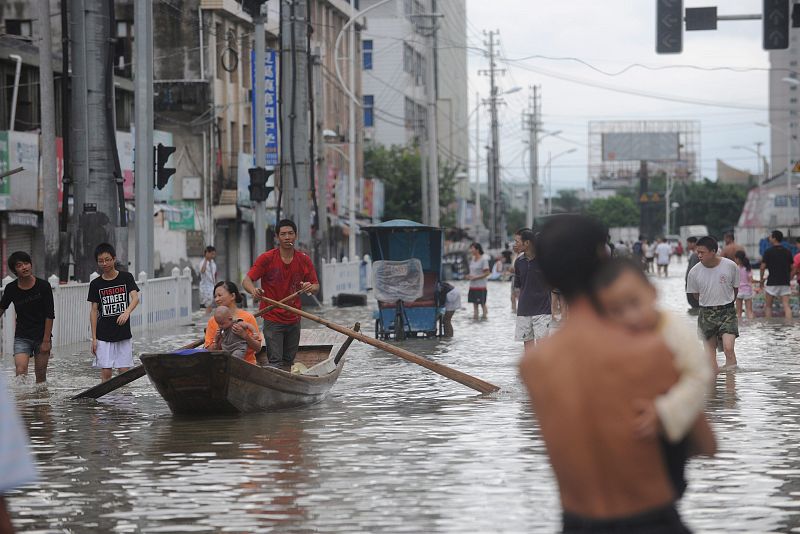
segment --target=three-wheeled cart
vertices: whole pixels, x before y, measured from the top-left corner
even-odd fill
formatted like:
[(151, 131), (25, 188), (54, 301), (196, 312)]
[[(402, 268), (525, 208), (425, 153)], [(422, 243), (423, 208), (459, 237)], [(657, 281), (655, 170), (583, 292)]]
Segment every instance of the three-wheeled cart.
[(443, 335), (444, 304), (439, 294), (442, 265), (443, 233), (441, 229), (406, 220), (398, 219), (367, 227), (373, 264), (373, 288), (378, 304), (378, 310), (374, 313), (376, 338), (401, 340), (407, 337), (425, 336), (430, 337)]

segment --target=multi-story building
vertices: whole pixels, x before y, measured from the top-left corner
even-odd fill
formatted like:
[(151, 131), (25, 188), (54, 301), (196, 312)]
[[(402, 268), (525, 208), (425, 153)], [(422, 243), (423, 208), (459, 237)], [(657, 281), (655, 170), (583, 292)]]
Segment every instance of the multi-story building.
[[(36, 230), (42, 228), (42, 181), (39, 156), (41, 120), (39, 57), (39, 44), (41, 37), (36, 2), (0, 2), (0, 112), (0, 173), (22, 166), (24, 171), (0, 180), (0, 247), (4, 258), (13, 250), (26, 250), (32, 254), (37, 275), (42, 276), (53, 274), (44, 272), (44, 244), (43, 233)], [(64, 105), (62, 58), (61, 5), (58, 0), (50, 0), (50, 31), (52, 42), (52, 66), (54, 71), (56, 148), (58, 163), (59, 187), (64, 165), (62, 112)], [(115, 120), (117, 130), (130, 130), (133, 114), (133, 87), (128, 49), (127, 61), (115, 62), (114, 77)], [(115, 10), (122, 20), (127, 19), (132, 2), (115, 1)], [(115, 50), (122, 56), (126, 42), (122, 34), (116, 33), (120, 38)], [(0, 272), (4, 277), (7, 273), (7, 267), (3, 261)]]
[[(466, 4), (464, 0), (443, 1), (431, 0), (395, 0), (372, 10), (366, 15), (367, 29), (362, 33), (364, 121), (368, 141), (382, 145), (406, 145), (424, 141), (427, 128), (427, 103), (429, 91), (436, 91), (439, 160), (466, 169), (469, 155), (468, 139), (466, 25)], [(427, 79), (427, 63), (430, 59), (427, 41), (430, 32), (434, 32), (435, 41), (434, 68), (436, 79), (432, 82)], [(361, 1), (362, 10), (374, 5), (378, 0)]]
[(800, 158), (800, 144), (798, 136), (800, 132), (800, 65), (800, 38), (794, 29), (790, 34), (789, 48), (782, 50), (770, 50), (769, 55), (770, 60), (769, 85), (769, 115), (771, 159), (770, 163), (771, 173), (766, 182), (782, 182), (785, 186), (784, 197), (791, 197), (789, 201), (784, 198), (783, 204), (787, 213), (785, 219), (790, 220), (798, 211), (800, 204), (800, 197), (797, 186), (800, 185), (800, 173), (792, 172)]

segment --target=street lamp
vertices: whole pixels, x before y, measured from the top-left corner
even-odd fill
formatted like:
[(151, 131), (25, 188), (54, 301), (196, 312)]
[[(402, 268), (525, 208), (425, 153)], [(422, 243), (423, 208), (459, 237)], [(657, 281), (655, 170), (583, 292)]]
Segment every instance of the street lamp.
[(765, 178), (762, 165), (761, 148), (762, 142), (755, 142), (756, 149), (755, 150), (747, 146), (735, 145), (730, 148), (734, 149), (745, 150), (751, 152), (757, 156), (757, 170), (759, 178), (759, 185), (763, 184)]
[[(546, 170), (548, 193), (548, 204), (547, 213), (548, 215), (552, 214), (552, 182), (551, 178), (552, 166), (552, 162), (562, 156), (576, 152), (577, 148), (572, 148), (561, 152), (554, 156), (551, 156), (551, 152), (548, 152), (548, 161), (546, 165), (547, 172)], [(549, 135), (556, 135), (561, 132), (556, 131), (548, 134)]]

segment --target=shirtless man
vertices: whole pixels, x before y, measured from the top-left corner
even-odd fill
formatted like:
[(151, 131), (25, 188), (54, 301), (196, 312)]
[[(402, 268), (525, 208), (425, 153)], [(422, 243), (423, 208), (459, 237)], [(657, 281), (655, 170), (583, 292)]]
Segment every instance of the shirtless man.
[[(538, 247), (544, 277), (552, 287), (559, 288), (570, 307), (570, 314), (561, 329), (526, 353), (520, 364), (521, 377), (529, 392), (559, 487), (564, 519), (564, 532), (614, 532), (688, 533), (675, 507), (677, 493), (665, 466), (667, 458), (656, 436), (637, 437), (634, 430), (638, 414), (648, 402), (668, 390), (678, 377), (669, 350), (662, 339), (652, 333), (631, 333), (599, 317), (588, 297), (593, 276), (605, 258), (605, 231), (599, 223), (583, 216), (562, 216), (550, 220), (543, 228)], [(714, 454), (715, 443), (705, 420), (702, 416), (695, 424), (690, 438), (696, 453)]]

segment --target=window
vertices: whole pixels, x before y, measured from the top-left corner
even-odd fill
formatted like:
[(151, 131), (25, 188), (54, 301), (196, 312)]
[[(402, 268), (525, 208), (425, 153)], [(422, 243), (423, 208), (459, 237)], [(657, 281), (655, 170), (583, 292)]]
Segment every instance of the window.
[(5, 22), (6, 33), (29, 38), (32, 37), (32, 20), (12, 19), (6, 19)]
[(252, 154), (252, 139), (251, 128), (249, 124), (244, 124), (242, 132), (242, 151), (248, 154)]
[(415, 129), (415, 106), (413, 101), (406, 96), (404, 103), (404, 108), (405, 126), (407, 130), (411, 130)]
[(403, 54), (403, 69), (405, 73), (412, 74), (414, 73), (414, 50), (408, 43), (404, 43)]
[(362, 99), (363, 101), (363, 117), (364, 127), (374, 127), (374, 95), (363, 95)]
[(796, 104), (798, 101), (799, 100), (795, 97), (793, 97), (789, 99), (791, 104)]
[(415, 52), (415, 69), (414, 73), (415, 77), (415, 85), (420, 86), (425, 85), (425, 58), (420, 54)]
[(363, 65), (363, 70), (372, 70), (373, 66), (373, 40), (363, 40), (362, 43)]

